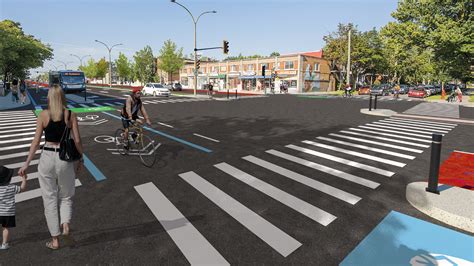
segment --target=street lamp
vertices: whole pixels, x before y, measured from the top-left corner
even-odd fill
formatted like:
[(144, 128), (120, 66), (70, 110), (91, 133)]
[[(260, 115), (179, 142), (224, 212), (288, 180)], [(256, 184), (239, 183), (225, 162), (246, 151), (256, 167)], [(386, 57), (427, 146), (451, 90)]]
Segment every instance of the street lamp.
[(112, 85), (112, 70), (111, 53), (112, 49), (116, 46), (123, 45), (122, 43), (112, 45), (109, 49), (109, 46), (103, 42), (99, 41), (100, 40), (96, 40), (94, 41), (103, 44), (107, 49), (109, 53), (109, 76), (110, 82), (109, 86), (111, 89)]
[(191, 12), (183, 5), (179, 3), (175, 0), (170, 0), (171, 2), (176, 4), (184, 8), (190, 15), (194, 23), (194, 94), (196, 97), (197, 91), (197, 80), (198, 76), (197, 63), (197, 43), (196, 39), (197, 33), (197, 24), (201, 16), (205, 14), (212, 13), (217, 13), (217, 11), (207, 11), (203, 12), (195, 19)]
[(54, 65), (50, 65), (55, 68), (56, 72), (58, 70), (58, 66)]
[(58, 62), (64, 65), (65, 69), (66, 71), (67, 69), (67, 64), (74, 63), (72, 62), (65, 62), (57, 60), (57, 62)]
[(74, 54), (70, 54), (70, 56), (73, 56), (77, 58), (80, 62), (80, 65), (82, 68), (83, 64), (83, 59), (87, 57), (91, 57), (91, 55), (86, 55), (82, 57), (78, 57), (80, 56)]

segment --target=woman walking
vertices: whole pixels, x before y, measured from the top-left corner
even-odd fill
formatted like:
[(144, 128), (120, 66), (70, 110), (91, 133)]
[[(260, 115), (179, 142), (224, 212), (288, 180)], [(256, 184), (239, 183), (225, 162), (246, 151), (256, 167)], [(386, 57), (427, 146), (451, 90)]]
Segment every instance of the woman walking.
[[(61, 234), (60, 227), (63, 229), (62, 233), (65, 239), (69, 239), (70, 225), (72, 213), (72, 201), (75, 191), (75, 177), (76, 173), (81, 167), (83, 160), (81, 159), (76, 163), (64, 161), (59, 158), (59, 146), (66, 127), (70, 126), (77, 150), (82, 155), (83, 151), (76, 116), (66, 109), (66, 101), (62, 89), (56, 85), (49, 89), (48, 96), (48, 109), (41, 112), (37, 119), (36, 130), (32, 144), (30, 148), (28, 157), (25, 163), (18, 173), (22, 176), (26, 175), (29, 165), (39, 146), (43, 130), (45, 135), (45, 142), (38, 167), (40, 188), (41, 188), (45, 215), (49, 231), (53, 239), (45, 244), (47, 247), (54, 250), (59, 249), (60, 246), (58, 238)], [(58, 204), (59, 206), (59, 216), (58, 213)]]

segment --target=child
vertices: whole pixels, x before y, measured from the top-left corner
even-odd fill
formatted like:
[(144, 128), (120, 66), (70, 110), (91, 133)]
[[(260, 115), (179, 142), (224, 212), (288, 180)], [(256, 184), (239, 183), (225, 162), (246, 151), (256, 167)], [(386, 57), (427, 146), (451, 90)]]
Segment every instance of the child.
[(0, 166), (0, 222), (2, 226), (3, 241), (0, 247), (0, 250), (5, 250), (9, 248), (8, 240), (9, 236), (9, 228), (16, 227), (15, 220), (15, 194), (25, 191), (26, 185), (26, 176), (22, 176), (21, 186), (10, 184), (11, 178), (13, 174), (13, 170), (7, 168), (3, 166)]

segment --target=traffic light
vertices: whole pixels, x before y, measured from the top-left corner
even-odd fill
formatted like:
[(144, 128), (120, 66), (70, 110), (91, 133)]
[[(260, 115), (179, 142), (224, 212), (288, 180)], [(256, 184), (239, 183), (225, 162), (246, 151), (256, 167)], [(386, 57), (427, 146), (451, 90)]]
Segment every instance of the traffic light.
[(200, 60), (199, 58), (196, 62), (196, 70), (200, 69)]
[(224, 54), (228, 54), (229, 50), (229, 42), (225, 40), (223, 42), (223, 52)]

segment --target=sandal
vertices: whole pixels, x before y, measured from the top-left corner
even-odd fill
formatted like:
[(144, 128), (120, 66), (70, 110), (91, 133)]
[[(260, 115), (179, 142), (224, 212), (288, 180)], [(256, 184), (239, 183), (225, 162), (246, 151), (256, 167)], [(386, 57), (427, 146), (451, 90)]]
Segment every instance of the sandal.
[(55, 247), (52, 242), (53, 241), (49, 241), (47, 242), (46, 243), (46, 247), (52, 250), (58, 250), (59, 248), (59, 246), (57, 246)]

